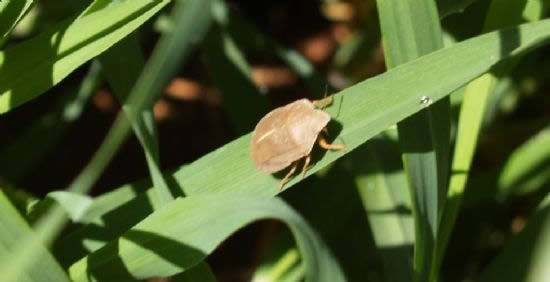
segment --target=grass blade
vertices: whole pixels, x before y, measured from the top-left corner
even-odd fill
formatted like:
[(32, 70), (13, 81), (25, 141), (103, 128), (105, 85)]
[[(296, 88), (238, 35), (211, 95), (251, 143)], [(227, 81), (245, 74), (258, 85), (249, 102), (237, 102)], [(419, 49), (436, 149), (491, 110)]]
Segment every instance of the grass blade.
[[(231, 119), (235, 128), (237, 135), (242, 135), (254, 129), (256, 123), (268, 110), (268, 105), (266, 97), (263, 97), (251, 78), (250, 67), (246, 61), (243, 54), (230, 34), (228, 30), (229, 26), (228, 11), (226, 5), (219, 2), (215, 4), (217, 13), (215, 13), (216, 24), (211, 29), (205, 40), (205, 62), (214, 82), (222, 91), (224, 95), (223, 104)], [(250, 34), (249, 37), (256, 37)]]
[[(3, 265), (5, 261), (10, 260), (16, 253), (21, 240), (35, 236), (28, 224), (12, 205), (0, 188), (0, 261)], [(2, 272), (2, 281), (58, 281), (60, 282), (69, 280), (65, 272), (60, 266), (51, 254), (43, 245), (39, 245), (34, 249), (33, 256), (37, 258), (37, 262), (34, 266), (30, 267), (22, 265), (15, 265), (18, 271), (9, 273)]]
[(345, 281), (337, 262), (317, 235), (299, 215), (280, 200), (254, 196), (200, 195), (178, 199), (151, 215), (127, 232), (122, 237), (79, 261), (70, 267), (69, 272), (73, 281), (87, 281), (91, 279), (105, 280), (128, 280), (167, 276), (187, 270), (205, 258), (209, 254), (228, 236), (245, 225), (261, 219), (272, 218), (280, 220), (287, 224), (294, 235), (306, 266), (306, 281)]
[(443, 18), (452, 14), (461, 12), (469, 6), (479, 0), (436, 0), (437, 4), (439, 15), (442, 19)]
[[(428, 55), (396, 68), (376, 77), (364, 81), (335, 94), (334, 99), (335, 103), (327, 110), (342, 127), (337, 137), (351, 150), (396, 122), (424, 108), (420, 101), (423, 96), (429, 97), (434, 102), (446, 96), (451, 92), (486, 71), (498, 61), (529, 46), (537, 45), (547, 38), (543, 34), (544, 28), (550, 21), (542, 21), (531, 25), (523, 25), (519, 30), (515, 28), (487, 34)], [(248, 147), (251, 135), (246, 135), (211, 153), (190, 165), (181, 168), (174, 175), (175, 179), (183, 184), (186, 194), (218, 192), (237, 192), (256, 193), (264, 195), (273, 195), (279, 193), (277, 178), (256, 171), (249, 160)], [(310, 175), (343, 155), (338, 152), (328, 152), (312, 166), (306, 175)], [(509, 40), (518, 35), (522, 36), (516, 49), (508, 49), (506, 53), (501, 52), (501, 42)], [(338, 132), (339, 125), (335, 124), (332, 131), (330, 127), (328, 132)], [(294, 178), (286, 186), (287, 188), (296, 183), (298, 179)], [(203, 181), (209, 178), (213, 181)], [(424, 75), (419, 77), (421, 71)]]
[(101, 53), (141, 25), (170, 1), (168, 0), (136, 0), (131, 2), (125, 1), (115, 1), (96, 9), (91, 14), (88, 10), (82, 16), (64, 21), (58, 24), (53, 28), (21, 43), (13, 45), (0, 53), (0, 113), (4, 113), (40, 95), (64, 78), (79, 66)]
[(79, 119), (89, 98), (101, 83), (100, 72), (101, 68), (98, 63), (94, 63), (90, 67), (80, 86), (71, 93), (65, 93), (48, 113), (41, 117), (31, 126), (13, 140), (0, 151), (2, 158), (0, 162), (0, 170), (3, 176), (12, 181), (18, 181), (23, 177), (32, 169), (33, 165), (43, 160), (66, 131), (73, 123)]
[[(420, 103), (421, 96), (427, 96), (436, 101), (490, 69), (495, 64), (505, 58), (540, 45), (550, 38), (550, 19), (489, 33), (432, 53), (394, 68), (383, 74), (348, 88), (335, 95), (335, 104), (328, 110), (342, 126), (338, 136), (351, 151), (371, 138), (404, 118), (424, 108)], [(191, 164), (178, 169), (172, 176), (184, 189), (186, 195), (194, 195), (210, 193), (227, 193), (250, 194), (268, 197), (281, 193), (278, 187), (279, 179), (256, 171), (249, 158), (250, 135), (246, 135), (205, 156)], [(97, 238), (112, 238), (122, 231), (136, 223), (149, 213), (155, 196), (152, 190), (136, 197), (136, 190), (143, 191), (149, 188), (150, 184), (144, 181), (126, 185), (98, 199), (99, 206), (90, 210), (96, 218), (109, 213), (109, 218), (124, 218), (124, 222), (113, 222), (113, 230), (97, 230), (95, 225), (85, 227), (71, 240), (67, 240), (65, 248), (83, 248), (77, 243), (88, 234), (93, 234)], [(344, 154), (327, 152), (324, 156), (316, 158), (306, 175), (311, 175), (340, 158)], [(501, 49), (503, 42), (517, 39), (518, 45), (514, 48)], [(286, 186), (286, 190), (301, 180), (298, 178), (293, 178)]]
[(152, 109), (154, 101), (142, 109), (139, 114), (132, 116), (131, 111), (136, 110), (129, 102), (127, 98), (139, 76), (140, 73), (144, 66), (144, 59), (140, 49), (138, 39), (134, 33), (130, 35), (102, 54), (99, 58), (100, 62), (106, 67), (104, 73), (109, 84), (113, 89), (116, 96), (122, 105), (122, 109), (129, 118), (134, 132), (138, 139), (144, 151), (146, 160), (153, 184), (157, 192), (159, 201), (164, 204), (168, 203), (174, 199), (173, 191), (178, 192), (182, 189), (170, 189), (161, 172), (159, 165), (158, 138), (156, 124)]
[(33, 0), (7, 0), (0, 2), (0, 46), (2, 46), (12, 30), (16, 25), (22, 18), (30, 8), (33, 3)]
[(546, 128), (527, 141), (514, 151), (507, 160), (500, 173), (497, 184), (499, 189), (497, 196), (497, 200), (503, 201), (513, 196), (526, 195), (533, 192), (542, 187), (550, 181), (550, 128)]
[[(177, 32), (169, 33), (161, 39), (152, 57), (151, 62), (147, 64), (142, 74), (133, 89), (128, 99), (133, 108), (129, 117), (130, 121), (140, 114), (142, 109), (153, 101), (183, 59), (187, 57), (207, 30), (210, 22), (210, 15), (211, 1), (195, 1), (186, 1), (185, 10), (181, 4), (177, 5), (175, 11)], [(110, 160), (129, 132), (129, 127), (126, 117), (119, 115), (100, 148), (83, 172), (78, 176), (68, 189), (71, 192), (86, 193)], [(34, 249), (42, 244), (49, 245), (59, 231), (66, 219), (64, 212), (59, 206), (54, 206), (47, 214), (38, 220), (35, 229), (40, 239), (31, 239), (23, 241), (12, 260), (0, 265), (0, 272), (9, 274), (18, 272), (13, 265), (21, 265), (25, 267), (35, 262), (31, 255)], [(91, 17), (97, 15), (100, 11), (104, 11), (105, 7), (94, 5), (95, 1), (90, 7), (100, 10), (87, 9), (84, 13)], [(119, 5), (129, 4), (137, 7), (137, 1), (130, 2), (115, 2)], [(154, 2), (159, 5), (165, 2)]]
[(504, 249), (500, 255), (496, 257), (482, 274), (478, 281), (484, 282), (493, 281), (516, 281), (539, 282), (547, 281), (550, 276), (550, 269), (548, 265), (550, 261), (550, 195), (549, 193), (540, 204), (535, 214), (531, 216), (525, 229), (506, 243)]
[(170, 278), (170, 281), (177, 282), (194, 282), (198, 281), (205, 282), (216, 282), (217, 280), (214, 274), (210, 268), (205, 262), (201, 262), (193, 267), (187, 271), (181, 273)]
[[(229, 20), (227, 23), (227, 30), (235, 40), (236, 43), (244, 49), (251, 48), (259, 49), (268, 53), (272, 53), (277, 56), (296, 72), (305, 82), (312, 92), (315, 97), (322, 98), (325, 93), (328, 82), (325, 76), (318, 72), (312, 64), (297, 51), (293, 49), (284, 46), (275, 40), (262, 33), (238, 14), (229, 10)], [(217, 5), (226, 5), (222, 2), (218, 2)], [(256, 36), (249, 36), (253, 34)]]
[(412, 247), (414, 243), (414, 226), (411, 213), (411, 205), (406, 176), (403, 170), (397, 148), (391, 148), (392, 144), (386, 138), (378, 138), (367, 143), (362, 151), (361, 165), (366, 167), (364, 172), (358, 174), (356, 180), (367, 215), (378, 251), (380, 253), (387, 281), (413, 281)]
[[(500, 65), (493, 72), (485, 74), (467, 85), (464, 95), (464, 99), (460, 112), (456, 143), (453, 155), (452, 172), (450, 179), (448, 195), (447, 194), (448, 202), (442, 217), (441, 234), (441, 239), (438, 243), (438, 258), (437, 265), (441, 264), (462, 200), (478, 139), (490, 97), (494, 90), (498, 79), (512, 70), (518, 62), (518, 58), (513, 58)], [(483, 27), (484, 31), (490, 31), (494, 29), (519, 23), (522, 19), (522, 12), (526, 4), (526, 0), (509, 2), (502, 0), (492, 1)]]
[[(425, 109), (411, 116), (397, 124), (399, 135), (399, 139), (403, 153), (404, 166), (407, 171), (411, 193), (415, 226), (415, 234), (414, 268), (416, 281), (433, 281), (433, 275), (437, 276), (437, 269), (432, 268), (434, 261), (439, 216), (442, 210), (443, 202), (447, 187), (450, 132), (450, 99), (446, 97), (432, 105), (430, 99), (421, 101), (427, 105)], [(386, 65), (389, 69), (434, 51), (443, 47), (442, 32), (434, 0), (429, 0), (412, 2), (377, 0), (385, 53)]]

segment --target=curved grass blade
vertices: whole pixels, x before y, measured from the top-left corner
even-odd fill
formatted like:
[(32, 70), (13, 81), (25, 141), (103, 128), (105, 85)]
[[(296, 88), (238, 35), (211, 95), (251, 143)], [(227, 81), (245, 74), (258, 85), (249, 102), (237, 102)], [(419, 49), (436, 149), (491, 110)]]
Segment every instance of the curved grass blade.
[(550, 259), (550, 195), (549, 193), (539, 205), (535, 214), (530, 217), (527, 226), (518, 234), (507, 242), (502, 253), (495, 258), (477, 281), (485, 282), (494, 281), (514, 281), (543, 282), (547, 281), (550, 276), (550, 269), (548, 266)]
[[(153, 55), (133, 89), (128, 99), (130, 104), (134, 107), (129, 116), (130, 120), (134, 119), (136, 115), (140, 114), (142, 108), (153, 101), (183, 59), (188, 57), (189, 53), (196, 45), (208, 28), (210, 21), (210, 11), (211, 5), (210, 1), (197, 0), (186, 2), (185, 9), (180, 3), (175, 9), (177, 32), (170, 33), (162, 37)], [(126, 117), (119, 115), (101, 147), (84, 170), (67, 189), (71, 192), (86, 193), (90, 188), (128, 134), (129, 127)], [(63, 210), (58, 206), (54, 206), (46, 214), (38, 220), (35, 228), (38, 239), (24, 240), (12, 260), (0, 266), (0, 272), (10, 275), (18, 270), (12, 266), (19, 265), (28, 266), (35, 262), (31, 254), (35, 248), (43, 244), (49, 245), (59, 232), (61, 227), (66, 220)], [(97, 7), (92, 3), (93, 7), (100, 9), (95, 11), (85, 10), (90, 17), (101, 13), (107, 7)], [(119, 5), (128, 4), (138, 6), (138, 1), (126, 2), (115, 2)], [(163, 1), (156, 3), (160, 5)]]
[(29, 193), (22, 189), (16, 187), (12, 187), (6, 184), (3, 184), (2, 191), (12, 204), (23, 217), (29, 222), (31, 221), (29, 215), (34, 205), (41, 202), (36, 196)]
[(231, 196), (223, 195), (198, 195), (177, 199), (162, 209), (155, 212), (121, 236), (121, 238), (109, 243), (104, 247), (77, 262), (68, 269), (73, 281), (106, 280), (129, 280), (168, 276), (187, 270), (201, 261), (217, 247), (223, 240), (242, 227), (256, 220), (271, 218), (280, 220), (287, 224), (294, 236), (306, 266), (306, 281), (346, 281), (337, 262), (323, 242), (302, 218), (281, 200), (262, 197), (238, 195)]
[(170, 0), (136, 0), (134, 1), (111, 1), (93, 12), (87, 11), (83, 16), (63, 21), (51, 29), (21, 43), (13, 45), (0, 53), (0, 113), (4, 113), (40, 95), (64, 78), (78, 67), (107, 49), (137, 28), (167, 4)]
[[(295, 268), (301, 268), (299, 251), (294, 247), (289, 248), (282, 254), (281, 254), (277, 261), (272, 262), (268, 265), (261, 265), (257, 268), (255, 273), (252, 279), (254, 281), (286, 281), (289, 277), (294, 275)], [(303, 275), (300, 280), (304, 279)]]
[[(550, 187), (550, 128), (545, 128), (534, 135), (513, 151), (502, 165), (483, 174), (470, 179), (467, 184), (468, 190), (465, 192), (464, 201), (466, 206), (479, 205), (488, 201), (492, 202), (505, 203), (512, 201), (519, 197), (523, 197), (537, 193), (543, 193), (549, 191)], [(471, 193), (467, 191), (476, 191)], [(486, 189), (489, 187), (493, 189)]]
[[(367, 215), (359, 197), (358, 188), (354, 179), (357, 171), (361, 171), (361, 167), (355, 165), (354, 161), (356, 154), (347, 156), (329, 169), (313, 177), (296, 188), (288, 191), (283, 195), (286, 202), (296, 209), (319, 233), (337, 258), (346, 276), (349, 281), (362, 281), (366, 274), (380, 271), (373, 263), (377, 258), (376, 249), (374, 245)], [(351, 240), (355, 243), (350, 244)]]
[[(145, 62), (140, 48), (137, 34), (133, 33), (116, 44), (100, 55), (98, 59), (104, 67), (104, 73), (109, 84), (112, 88), (116, 97), (122, 105), (122, 109), (129, 114), (131, 107), (126, 100), (133, 86), (144, 66)], [(170, 189), (161, 172), (159, 165), (158, 142), (157, 129), (152, 110), (154, 102), (142, 111), (141, 115), (137, 115), (136, 119), (131, 120), (133, 130), (144, 150), (146, 160), (153, 184), (157, 191), (159, 200), (163, 203), (167, 203), (174, 199), (172, 192), (178, 189)], [(66, 0), (67, 4), (77, 11), (88, 1), (78, 1)], [(90, 5), (83, 14), (86, 14), (98, 9)]]
[(546, 128), (527, 141), (514, 151), (507, 160), (500, 173), (497, 184), (499, 190), (497, 196), (497, 200), (503, 201), (509, 198), (513, 195), (526, 195), (535, 191), (550, 182), (550, 128)]
[(205, 282), (216, 282), (217, 280), (214, 274), (206, 262), (201, 262), (193, 267), (187, 271), (181, 273), (170, 278), (170, 282), (194, 282), (198, 281)]
[[(334, 132), (347, 147), (351, 151), (385, 129), (406, 117), (424, 108), (420, 102), (422, 96), (428, 96), (435, 102), (488, 70), (501, 60), (541, 45), (550, 38), (550, 19), (489, 33), (432, 53), (394, 68), (383, 74), (360, 83), (335, 94), (334, 105), (327, 109), (341, 126), (335, 124), (328, 132)], [(249, 151), (250, 135), (246, 135), (205, 156), (198, 160), (177, 170), (172, 176), (183, 188), (186, 195), (217, 193), (253, 194), (258, 196), (271, 197), (281, 192), (278, 187), (279, 178), (256, 171), (250, 160)], [(143, 194), (136, 196), (137, 191), (147, 190), (150, 186), (149, 182), (144, 181), (126, 185), (98, 199), (99, 207), (90, 209), (97, 218), (108, 213), (110, 218), (125, 218), (125, 222), (113, 223), (113, 230), (97, 230), (94, 225), (81, 228), (72, 240), (67, 240), (66, 248), (82, 248), (79, 242), (90, 234), (97, 238), (114, 238), (123, 231), (118, 225), (131, 226), (139, 221), (151, 211), (151, 203), (155, 197), (154, 191), (149, 190)], [(318, 157), (305, 175), (311, 175), (340, 158), (344, 154), (328, 152), (323, 156)], [(286, 190), (302, 180), (294, 177), (285, 187)], [(511, 40), (518, 43), (512, 47), (508, 44)]]
[(0, 3), (0, 47), (2, 46), (12, 30), (16, 25), (23, 17), (30, 8), (33, 3), (33, 0), (5, 0)]
[(66, 131), (80, 117), (89, 98), (94, 91), (98, 88), (101, 83), (100, 72), (101, 68), (98, 63), (92, 63), (88, 72), (77, 89), (69, 89), (75, 93), (65, 93), (45, 115), (41, 117), (31, 126), (13, 140), (0, 151), (2, 158), (0, 162), (0, 170), (3, 176), (15, 182), (19, 180), (23, 177), (32, 169), (33, 165), (43, 160)]
[[(16, 253), (21, 240), (35, 236), (28, 224), (12, 205), (0, 188), (0, 266), (4, 265), (6, 261), (9, 261)], [(37, 258), (37, 263), (31, 267), (19, 264), (13, 266), (18, 270), (10, 273), (2, 272), (1, 276), (3, 281), (37, 281), (60, 281), (69, 281), (67, 275), (44, 245), (39, 245), (34, 250), (33, 256)]]

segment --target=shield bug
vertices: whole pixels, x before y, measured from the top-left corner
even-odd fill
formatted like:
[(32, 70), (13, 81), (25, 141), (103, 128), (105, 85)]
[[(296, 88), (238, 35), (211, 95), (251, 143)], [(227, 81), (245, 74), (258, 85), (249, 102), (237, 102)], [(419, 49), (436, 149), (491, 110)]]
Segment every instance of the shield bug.
[(345, 150), (345, 146), (340, 144), (329, 144), (321, 134), (330, 120), (330, 115), (322, 110), (315, 107), (324, 107), (332, 102), (332, 95), (327, 98), (315, 101), (311, 101), (307, 99), (301, 99), (284, 106), (274, 109), (266, 115), (258, 122), (252, 135), (251, 148), (251, 153), (252, 159), (256, 167), (261, 171), (269, 173), (274, 173), (280, 171), (289, 166), (292, 166), (290, 170), (280, 182), (281, 189), (296, 170), (298, 165), (299, 160), (305, 157), (305, 161), (302, 170), (302, 177), (304, 176), (309, 164), (311, 160), (311, 152), (313, 147), (316, 142), (322, 147), (328, 150)]

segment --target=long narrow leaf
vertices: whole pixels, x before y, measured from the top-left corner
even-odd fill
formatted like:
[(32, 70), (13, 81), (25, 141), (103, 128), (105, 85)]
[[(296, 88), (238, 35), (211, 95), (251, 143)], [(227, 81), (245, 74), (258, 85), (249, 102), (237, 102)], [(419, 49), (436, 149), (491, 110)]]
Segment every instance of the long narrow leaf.
[[(328, 82), (324, 75), (317, 71), (313, 65), (296, 50), (284, 46), (280, 43), (264, 34), (257, 29), (238, 14), (239, 13), (232, 12), (229, 8), (229, 20), (226, 27), (228, 31), (235, 40), (243, 49), (247, 48), (256, 48), (266, 52), (271, 52), (276, 55), (297, 73), (305, 82), (313, 93), (314, 97), (321, 98), (325, 93)], [(215, 5), (225, 5), (222, 0)], [(256, 36), (249, 36), (253, 34)]]
[(513, 195), (525, 195), (536, 191), (536, 189), (544, 187), (545, 184), (550, 182), (550, 128), (546, 128), (538, 133), (515, 150), (510, 156), (503, 167), (498, 179), (498, 190), (497, 199), (501, 201), (508, 198)]
[(57, 101), (50, 111), (40, 118), (31, 126), (27, 128), (18, 136), (1, 150), (0, 170), (3, 176), (12, 181), (18, 181), (23, 177), (32, 169), (34, 165), (43, 160), (71, 125), (81, 117), (88, 99), (101, 83), (100, 73), (101, 67), (97, 63), (91, 65), (88, 72), (77, 89), (68, 89), (74, 92), (65, 94)]
[(384, 266), (386, 281), (413, 281), (413, 268), (412, 253), (414, 241), (414, 229), (411, 205), (406, 176), (401, 165), (398, 151), (392, 148), (387, 139), (378, 138), (366, 144), (361, 157), (362, 166), (366, 166), (366, 171), (358, 174), (356, 181), (363, 203), (367, 212), (368, 218), (376, 245)]
[(29, 9), (33, 3), (33, 0), (6, 0), (1, 2), (0, 3), (0, 46), (2, 46), (10, 32), (11, 32), (17, 23), (19, 22)]
[[(225, 12), (220, 16), (216, 17), (216, 23), (211, 29), (205, 40), (205, 61), (214, 82), (222, 91), (223, 95), (223, 104), (231, 119), (238, 135), (241, 135), (253, 130), (256, 123), (268, 110), (267, 101), (266, 97), (262, 97), (261, 93), (252, 80), (250, 71), (250, 67), (244, 57), (239, 47), (228, 31), (229, 20)], [(218, 3), (219, 9), (227, 9), (227, 7)], [(249, 34), (250, 38), (255, 36)]]
[(40, 95), (64, 78), (79, 66), (101, 53), (138, 27), (167, 4), (170, 0), (136, 0), (134, 1), (113, 1), (92, 13), (88, 13), (80, 17), (67, 20), (29, 40), (12, 46), (4, 51), (0, 52), (0, 113), (4, 113)]
[[(494, 64), (512, 55), (517, 54), (540, 45), (550, 38), (550, 20), (542, 21), (486, 34), (427, 55), (397, 67), (383, 74), (346, 89), (334, 96), (335, 104), (328, 110), (342, 127), (338, 137), (351, 151), (391, 125), (424, 108), (421, 102), (423, 96), (427, 96), (435, 102), (490, 69)], [(181, 168), (173, 174), (174, 179), (184, 188), (186, 196), (208, 193), (227, 193), (252, 194), (269, 197), (279, 193), (278, 178), (256, 171), (250, 160), (249, 149), (250, 135), (246, 135), (205, 156), (191, 164)], [(111, 216), (123, 218), (125, 226), (131, 226), (143, 218), (151, 208), (151, 199), (156, 196), (150, 191), (135, 198), (136, 189), (145, 190), (149, 184), (141, 182), (127, 185), (101, 198), (101, 206), (92, 210), (96, 217), (107, 213)], [(327, 152), (322, 158), (318, 158), (305, 175), (313, 174), (338, 159), (343, 154)], [(93, 225), (78, 231), (85, 239), (87, 234), (94, 233), (97, 238), (114, 238), (116, 231), (97, 232)], [(286, 190), (299, 181), (299, 178), (294, 178), (285, 186)], [(64, 247), (71, 248), (79, 245), (70, 245), (81, 241), (75, 238)], [(518, 44), (512, 47), (508, 44), (511, 39)], [(502, 50), (503, 43), (509, 47)]]
[[(23, 239), (35, 236), (32, 230), (28, 224), (12, 205), (6, 197), (0, 188), (0, 266), (11, 259), (14, 255)], [(11, 274), (3, 272), (1, 276), (2, 281), (37, 281), (35, 282), (44, 281), (69, 281), (67, 275), (47, 249), (42, 244), (34, 250), (33, 256), (39, 258), (34, 266), (30, 267), (19, 264), (13, 266), (18, 269)]]
[(83, 281), (98, 280), (105, 281), (142, 279), (172, 275), (189, 269), (202, 260), (209, 254), (226, 238), (237, 230), (250, 223), (262, 219), (273, 218), (285, 222), (292, 232), (306, 264), (307, 281), (325, 281), (336, 282), (345, 280), (337, 262), (317, 235), (300, 216), (280, 200), (251, 196), (200, 195), (180, 198), (148, 217), (123, 235), (122, 237), (79, 261), (69, 268), (69, 274), (74, 281)]
[(550, 269), (548, 266), (550, 262), (550, 195), (547, 195), (541, 203), (535, 213), (529, 220), (527, 225), (524, 230), (505, 244), (503, 252), (492, 262), (477, 281), (485, 282), (494, 281), (512, 281), (543, 282), (548, 281), (550, 274)]
[[(442, 223), (440, 232), (441, 238), (438, 244), (438, 260), (436, 264), (440, 265), (442, 261), (461, 203), (480, 132), (484, 117), (486, 113), (487, 104), (499, 78), (510, 71), (518, 63), (518, 58), (514, 58), (500, 65), (493, 72), (485, 74), (467, 85), (464, 95), (464, 100), (460, 112), (457, 137), (452, 164), (452, 174), (450, 178), (448, 194), (448, 203), (442, 216)], [(521, 22), (522, 12), (526, 5), (526, 1), (513, 1), (495, 0), (492, 1), (483, 27), (484, 31), (489, 31)], [(502, 49), (507, 48), (507, 45), (503, 44)]]
[[(436, 245), (439, 215), (441, 213), (447, 187), (448, 168), (448, 157), (450, 137), (450, 101), (448, 96), (433, 104), (429, 99), (425, 101), (427, 108), (398, 123), (399, 141), (402, 146), (404, 166), (407, 171), (411, 193), (415, 221), (415, 241), (414, 264), (416, 281), (433, 281), (432, 272), (437, 276), (437, 269), (432, 269)], [(386, 66), (392, 68), (443, 47), (443, 40), (439, 18), (434, 0), (428, 0), (411, 2), (378, 0), (378, 7), (385, 52)]]
[[(144, 59), (140, 49), (138, 38), (134, 33), (130, 35), (102, 54), (99, 59), (105, 67), (105, 71), (106, 79), (113, 89), (119, 101), (121, 102), (123, 111), (131, 118), (130, 111), (135, 110), (129, 102), (127, 98), (139, 76), (144, 64)], [(158, 138), (156, 125), (152, 110), (155, 99), (150, 104), (145, 106), (138, 115), (135, 115), (131, 121), (133, 130), (143, 149), (151, 178), (158, 195), (158, 199), (165, 204), (174, 199), (172, 192), (163, 176), (159, 165)]]
[[(181, 4), (176, 6), (177, 25), (180, 29), (176, 32), (170, 33), (162, 38), (152, 57), (151, 62), (147, 65), (128, 98), (134, 110), (129, 115), (130, 120), (134, 119), (136, 115), (140, 114), (143, 107), (155, 99), (160, 91), (183, 59), (187, 58), (191, 52), (208, 28), (210, 21), (210, 1), (188, 1), (186, 5), (189, 9), (184, 9)], [(75, 180), (68, 189), (70, 192), (86, 193), (110, 160), (127, 135), (130, 128), (126, 118), (119, 115), (100, 148), (92, 160), (84, 170)], [(39, 239), (24, 240), (12, 260), (0, 266), (0, 272), (11, 274), (15, 273), (14, 265), (22, 265), (26, 267), (35, 262), (31, 254), (35, 248), (43, 244), (50, 244), (66, 220), (66, 216), (60, 207), (54, 206), (42, 217), (38, 220), (35, 229), (38, 235)], [(91, 6), (97, 10), (86, 10), (85, 14), (91, 18), (107, 8), (93, 4)], [(117, 2), (116, 6), (128, 3), (134, 6), (137, 2)], [(191, 36), (191, 29), (196, 32)], [(158, 2), (159, 5), (165, 2)]]

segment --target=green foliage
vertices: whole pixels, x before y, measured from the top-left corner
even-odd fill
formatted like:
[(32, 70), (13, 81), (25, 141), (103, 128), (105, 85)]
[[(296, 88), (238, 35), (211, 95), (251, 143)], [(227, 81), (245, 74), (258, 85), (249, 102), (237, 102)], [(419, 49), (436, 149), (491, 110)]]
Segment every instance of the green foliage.
[(80, 15), (66, 20), (33, 38), (16, 45), (11, 46), (0, 53), (0, 63), (2, 67), (0, 71), (0, 113), (4, 113), (38, 96), (51, 87), (59, 82), (79, 66), (101, 53), (138, 27), (170, 1), (155, 1), (139, 0), (131, 2), (125, 2), (95, 1), (91, 8)]
[[(0, 191), (0, 260), (4, 265), (18, 249), (20, 240), (30, 237), (36, 236), (22, 216), (14, 207), (4, 193)], [(33, 250), (33, 255), (37, 257), (35, 265), (27, 266), (17, 265), (17, 275), (12, 277), (8, 276), (6, 272), (3, 273), (3, 279), (10, 281), (70, 281), (65, 272), (44, 245), (38, 245)]]
[[(408, 177), (411, 193), (413, 213), (415, 218), (415, 248), (414, 263), (415, 281), (432, 281), (431, 275), (437, 275), (436, 269), (432, 266), (435, 262), (434, 254), (438, 235), (439, 217), (441, 213), (447, 186), (450, 131), (450, 100), (448, 96), (434, 104), (427, 95), (421, 103), (431, 104), (427, 108), (405, 119), (397, 124), (399, 139), (403, 153), (403, 161)], [(392, 68), (442, 48), (443, 44), (443, 38), (435, 3), (429, 0), (409, 4), (399, 1), (378, 1), (378, 6), (387, 68)]]
[[(278, 186), (281, 176), (259, 172), (250, 160), (250, 133), (259, 118), (268, 112), (268, 99), (253, 80), (254, 57), (265, 57), (290, 67), (316, 98), (322, 95), (331, 80), (296, 50), (280, 42), (221, 0), (129, 0), (69, 1), (73, 10), (54, 23), (32, 32), (30, 38), (12, 39), (11, 30), (43, 7), (30, 1), (1, 1), (0, 6), (0, 46), (8, 46), (0, 52), (0, 112), (9, 118), (39, 102), (43, 93), (61, 92), (62, 96), (0, 148), (0, 271), (3, 281), (129, 281), (171, 276), (173, 281), (224, 281), (206, 260), (224, 241), (253, 222), (270, 222), (288, 228), (270, 235), (268, 256), (259, 260), (254, 279), (273, 281), (385, 281), (458, 281), (468, 277), (449, 279), (444, 260), (452, 261), (453, 243), (464, 248), (468, 240), (452, 236), (479, 234), (484, 227), (457, 225), (460, 214), (482, 210), (495, 217), (516, 212), (514, 221), (527, 223), (525, 229), (510, 231), (501, 251), (488, 265), (479, 264), (473, 278), (482, 281), (546, 281), (550, 250), (549, 217), (550, 152), (547, 116), (535, 121), (522, 120), (512, 114), (532, 99), (537, 99), (549, 68), (538, 65), (538, 52), (550, 39), (550, 19), (543, 19), (548, 11), (548, 1), (497, 0), (487, 1), (377, 1), (376, 13), (354, 23), (355, 33), (339, 45), (330, 69), (350, 85), (333, 94), (333, 104), (324, 109), (333, 118), (326, 131), (332, 142), (346, 144), (346, 152), (313, 150), (313, 162), (303, 177), (293, 176), (281, 192)], [(221, 93), (221, 106), (238, 138), (192, 162), (170, 171), (162, 171), (158, 132), (153, 107), (169, 81), (192, 64), (204, 64), (202, 69)], [(122, 108), (97, 152), (65, 190), (49, 192), (41, 201), (14, 185), (31, 176), (32, 170), (82, 116), (89, 98), (105, 79)], [(126, 184), (94, 197), (87, 195), (132, 130), (141, 145), (150, 177)], [(486, 169), (476, 166), (476, 154), (490, 154), (481, 149), (492, 139), (509, 147)], [(367, 65), (372, 64), (381, 41), (388, 71), (361, 81)], [(148, 20), (157, 18), (162, 33), (149, 56), (142, 43), (153, 38)], [(521, 80), (527, 77), (537, 82), (528, 95), (522, 92)], [(528, 128), (513, 145), (511, 128)], [(443, 36), (453, 37), (456, 42), (443, 49)], [(503, 112), (507, 96), (519, 101)], [(530, 68), (530, 73), (518, 77), (515, 67)], [(44, 178), (44, 191), (51, 191), (51, 184)], [(92, 60), (86, 75), (77, 75)], [(237, 252), (248, 253), (251, 248), (240, 246)], [(463, 97), (454, 93), (466, 88)], [(525, 202), (529, 208), (516, 211)], [(515, 88), (511, 94), (501, 90)]]

